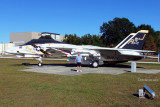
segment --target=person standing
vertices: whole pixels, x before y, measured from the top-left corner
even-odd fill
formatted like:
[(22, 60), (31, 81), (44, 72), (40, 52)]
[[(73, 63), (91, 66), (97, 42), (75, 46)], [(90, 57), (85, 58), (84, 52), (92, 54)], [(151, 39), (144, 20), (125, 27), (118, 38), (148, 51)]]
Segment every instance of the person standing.
[(81, 65), (81, 64), (83, 61), (83, 59), (81, 55), (80, 54), (79, 52), (77, 57), (76, 55), (75, 62), (77, 65), (77, 73), (80, 68), (80, 72), (82, 72)]

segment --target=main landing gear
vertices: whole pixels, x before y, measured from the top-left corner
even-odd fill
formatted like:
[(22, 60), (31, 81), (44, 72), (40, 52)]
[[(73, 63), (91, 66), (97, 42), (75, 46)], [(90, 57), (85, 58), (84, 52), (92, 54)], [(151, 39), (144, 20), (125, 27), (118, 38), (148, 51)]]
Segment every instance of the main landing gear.
[(97, 68), (99, 65), (99, 61), (93, 61), (91, 65), (92, 65), (93, 68)]

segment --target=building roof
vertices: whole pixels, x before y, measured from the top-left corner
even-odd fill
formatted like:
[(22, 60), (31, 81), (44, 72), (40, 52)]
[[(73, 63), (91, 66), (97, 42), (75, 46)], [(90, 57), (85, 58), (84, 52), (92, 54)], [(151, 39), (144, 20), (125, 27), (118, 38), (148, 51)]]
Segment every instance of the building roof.
[(60, 34), (47, 32), (43, 32), (40, 34), (49, 34), (60, 35)]
[(30, 45), (39, 44), (52, 43), (61, 43), (66, 44), (62, 42), (61, 42), (51, 39), (34, 39), (24, 44), (25, 45)]

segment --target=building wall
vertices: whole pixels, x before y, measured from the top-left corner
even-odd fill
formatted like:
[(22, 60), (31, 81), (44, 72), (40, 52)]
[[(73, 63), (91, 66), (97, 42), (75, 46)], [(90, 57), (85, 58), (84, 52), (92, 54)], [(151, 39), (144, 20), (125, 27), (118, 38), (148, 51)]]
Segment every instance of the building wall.
[(60, 35), (60, 37), (59, 41), (63, 41), (65, 37), (64, 35)]
[(4, 51), (10, 48), (15, 46), (15, 44), (13, 43), (2, 43), (4, 44), (0, 44), (0, 54), (4, 54)]
[(39, 39), (41, 37), (41, 33), (37, 32), (31, 32), (32, 34), (32, 39)]
[(41, 35), (39, 32), (21, 32), (19, 33), (10, 33), (10, 41), (11, 43), (15, 43), (15, 45), (21, 45), (28, 42), (29, 41), (33, 39), (37, 39), (42, 36)]
[(63, 35), (51, 35), (52, 39), (62, 42), (63, 41), (65, 36)]

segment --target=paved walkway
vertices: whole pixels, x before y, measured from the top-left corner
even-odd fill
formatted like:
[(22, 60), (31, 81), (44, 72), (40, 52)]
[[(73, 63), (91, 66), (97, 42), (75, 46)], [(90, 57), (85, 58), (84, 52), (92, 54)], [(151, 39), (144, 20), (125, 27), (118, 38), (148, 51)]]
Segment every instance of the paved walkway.
[[(83, 66), (82, 69), (83, 72), (76, 72), (76, 68), (75, 65), (67, 64), (53, 64), (49, 65), (45, 65), (41, 67), (39, 67), (36, 65), (30, 65), (26, 67), (27, 68), (19, 71), (23, 71), (33, 72), (42, 73), (55, 74), (62, 75), (70, 75), (70, 76), (83, 74), (92, 73), (110, 74), (117, 75), (115, 74), (120, 74), (128, 72), (131, 72), (131, 70), (130, 66), (121, 65), (117, 65), (113, 67), (114, 66), (110, 67), (112, 66), (104, 67), (103, 66), (96, 68), (92, 68), (87, 66)], [(151, 69), (137, 68), (137, 72), (135, 73), (145, 73), (150, 74), (159, 73), (160, 71), (160, 70)]]

